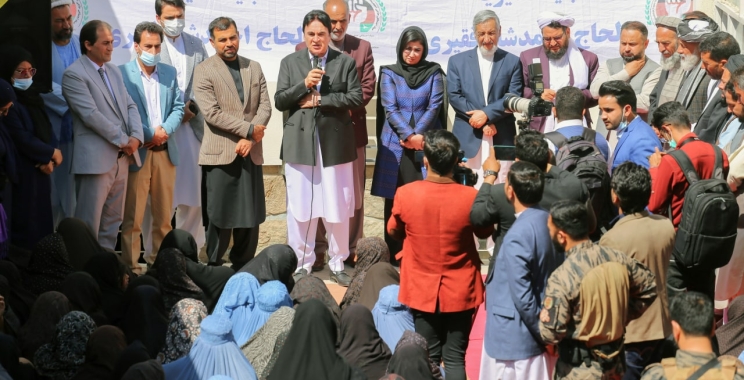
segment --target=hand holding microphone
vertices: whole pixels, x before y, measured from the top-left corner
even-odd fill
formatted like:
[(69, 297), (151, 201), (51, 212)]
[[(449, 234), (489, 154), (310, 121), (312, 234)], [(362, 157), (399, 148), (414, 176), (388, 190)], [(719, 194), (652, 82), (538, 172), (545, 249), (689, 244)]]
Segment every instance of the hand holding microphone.
[(322, 81), (322, 77), (326, 73), (321, 65), (321, 59), (317, 56), (313, 58), (313, 67), (311, 71), (310, 71), (305, 79), (305, 86), (309, 89), (314, 87), (318, 85)]

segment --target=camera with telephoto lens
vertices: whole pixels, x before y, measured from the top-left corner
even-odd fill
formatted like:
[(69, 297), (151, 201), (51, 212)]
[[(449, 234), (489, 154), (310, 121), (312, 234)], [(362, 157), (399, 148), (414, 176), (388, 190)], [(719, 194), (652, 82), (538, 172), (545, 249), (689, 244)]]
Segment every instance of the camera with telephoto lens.
[(541, 96), (544, 90), (544, 85), (542, 81), (543, 76), (540, 62), (528, 65), (529, 79), (529, 87), (533, 92), (533, 99), (522, 98), (514, 94), (506, 94), (503, 103), (506, 110), (513, 112), (520, 112), (524, 117), (516, 122), (521, 130), (529, 128), (532, 117), (541, 116), (550, 116), (552, 113), (553, 103), (543, 100)]
[(454, 169), (453, 176), (454, 180), (458, 183), (464, 185), (473, 187), (477, 182), (478, 178), (478, 174), (469, 168), (460, 166), (463, 161), (464, 157), (464, 151), (460, 150), (458, 153), (458, 159)]

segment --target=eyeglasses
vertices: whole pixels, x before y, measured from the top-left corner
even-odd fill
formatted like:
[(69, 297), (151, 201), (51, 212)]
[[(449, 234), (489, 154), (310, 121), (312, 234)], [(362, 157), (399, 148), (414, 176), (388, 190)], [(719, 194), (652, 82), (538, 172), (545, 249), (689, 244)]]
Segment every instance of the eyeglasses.
[(23, 75), (27, 75), (33, 76), (36, 74), (37, 70), (38, 69), (32, 68), (28, 68), (30, 69), (16, 69), (15, 72), (16, 74)]
[(543, 42), (545, 43), (549, 43), (552, 41), (557, 42), (555, 43), (560, 43), (565, 36), (565, 33), (560, 36), (556, 37), (543, 37)]

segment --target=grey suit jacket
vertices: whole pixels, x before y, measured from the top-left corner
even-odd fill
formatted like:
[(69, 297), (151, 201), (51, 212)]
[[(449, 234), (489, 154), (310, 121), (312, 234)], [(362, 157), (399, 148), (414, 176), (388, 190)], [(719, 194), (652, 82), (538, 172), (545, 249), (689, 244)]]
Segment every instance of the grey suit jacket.
[[(105, 63), (104, 66), (116, 99), (112, 98), (111, 93), (89, 59), (84, 54), (64, 71), (62, 82), (62, 90), (73, 116), (73, 127), (74, 143), (71, 172), (75, 174), (102, 174), (112, 170), (117, 160), (120, 149), (127, 144), (130, 136), (144, 142), (143, 131), (137, 107), (126, 89), (119, 68), (111, 63)], [(139, 155), (133, 153), (131, 162), (141, 165)]]
[[(193, 85), (193, 74), (196, 66), (209, 57), (205, 49), (202, 41), (198, 38), (187, 33), (183, 32), (181, 36), (184, 42), (184, 47), (186, 55), (186, 73), (185, 71), (186, 87), (184, 93), (184, 104), (191, 100), (195, 100)], [(200, 112), (188, 121), (192, 129), (198, 140), (201, 142), (204, 134), (204, 115)], [(173, 66), (172, 60), (169, 54), (168, 49), (164, 46), (161, 51), (161, 62)]]
[(323, 165), (329, 167), (354, 161), (356, 157), (355, 133), (350, 112), (363, 104), (362, 91), (356, 68), (355, 60), (349, 56), (330, 49), (326, 60), (325, 73), (320, 89), (321, 108), (301, 109), (298, 103), (308, 92), (304, 80), (312, 66), (307, 48), (288, 55), (281, 62), (275, 100), (276, 108), (280, 111), (289, 111), (289, 116), (284, 125), (281, 158), (289, 163), (315, 166), (315, 133), (317, 129), (321, 150)]
[(244, 91), (244, 103), (241, 102), (233, 79), (226, 64), (219, 56), (215, 55), (207, 59), (195, 68), (193, 81), (195, 96), (205, 120), (204, 136), (199, 155), (199, 165), (226, 165), (232, 163), (236, 157), (235, 149), (239, 139), (248, 138), (254, 143), (250, 150), (250, 156), (255, 165), (263, 165), (262, 140), (257, 143), (251, 137), (254, 125), (267, 125), (272, 112), (272, 108), (264, 75), (258, 62), (239, 56), (241, 78)]

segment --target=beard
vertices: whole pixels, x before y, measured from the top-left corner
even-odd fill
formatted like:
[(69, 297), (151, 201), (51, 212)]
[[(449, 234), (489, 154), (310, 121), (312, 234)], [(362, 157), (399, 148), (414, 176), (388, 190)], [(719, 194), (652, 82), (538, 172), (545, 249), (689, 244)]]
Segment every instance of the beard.
[(498, 47), (495, 43), (491, 49), (487, 49), (484, 47), (479, 45), (479, 47), (478, 48), (480, 53), (485, 56), (492, 55), (494, 55), (498, 48)]
[(553, 60), (558, 60), (564, 57), (567, 52), (568, 46), (564, 44), (557, 52), (553, 52), (548, 48), (544, 48), (547, 58)]
[(701, 60), (699, 55), (693, 54), (685, 54), (681, 55), (680, 66), (683, 71), (690, 71), (699, 66)]
[(57, 33), (53, 33), (54, 35), (54, 39), (59, 41), (63, 41), (70, 40), (72, 36), (73, 30), (72, 28), (68, 29), (64, 29), (60, 31)]
[(551, 237), (551, 240), (552, 242), (556, 253), (565, 253), (565, 250), (563, 246), (557, 241), (556, 241), (555, 237)]
[(679, 66), (681, 60), (681, 56), (676, 51), (673, 55), (667, 58), (661, 57), (660, 64), (662, 70), (671, 70)]
[(339, 33), (331, 31), (331, 38), (333, 41), (338, 43), (339, 42), (343, 41), (343, 40), (345, 36), (346, 32)]
[(622, 59), (625, 61), (623, 62), (629, 63), (635, 61), (642, 60), (643, 58), (643, 53), (640, 53), (635, 55), (629, 56), (622, 56)]

